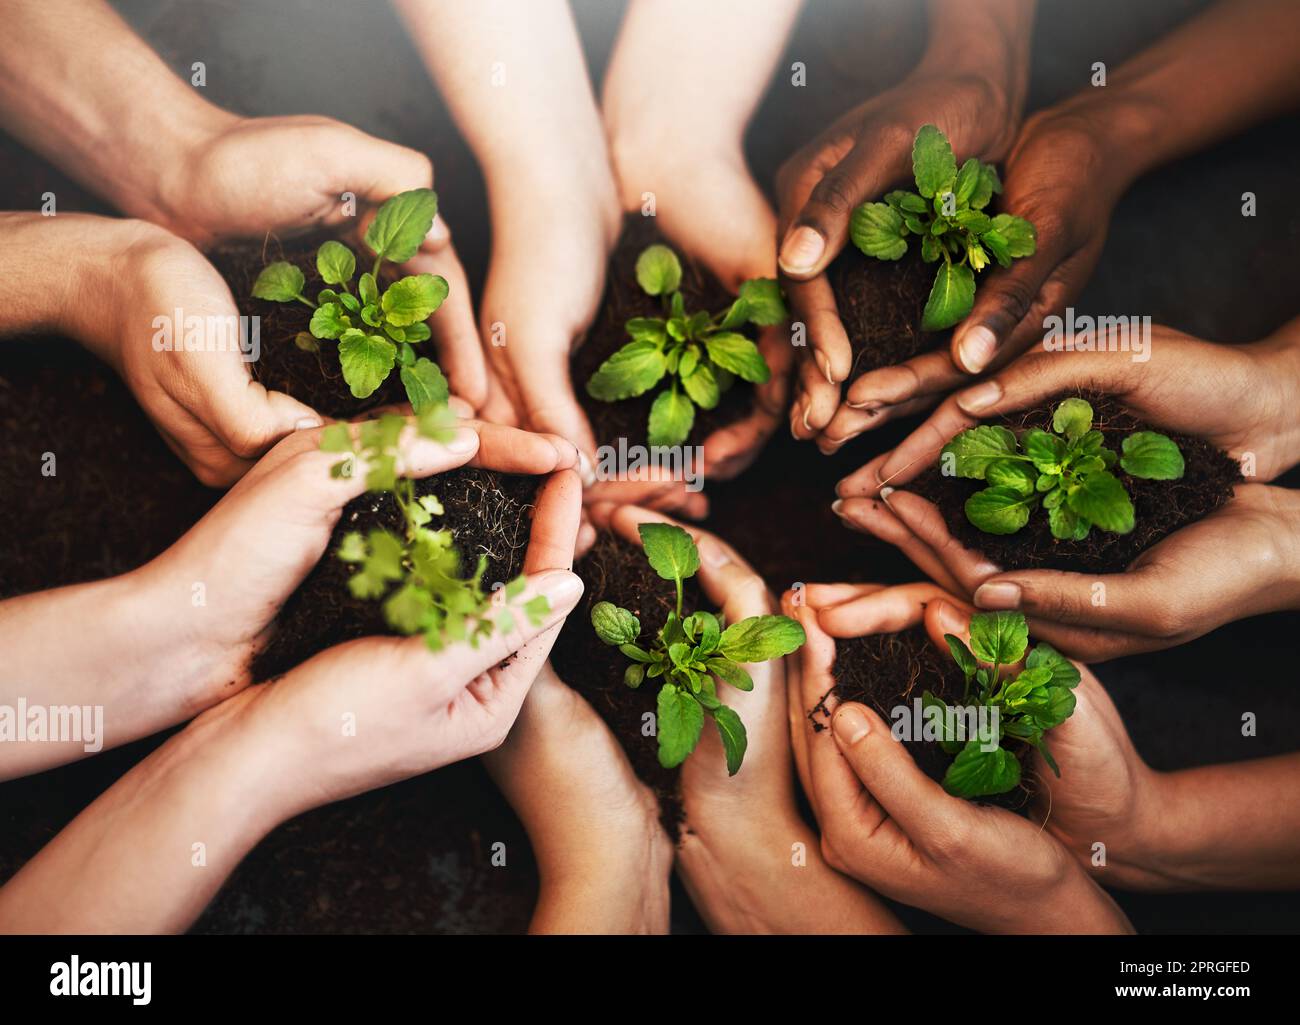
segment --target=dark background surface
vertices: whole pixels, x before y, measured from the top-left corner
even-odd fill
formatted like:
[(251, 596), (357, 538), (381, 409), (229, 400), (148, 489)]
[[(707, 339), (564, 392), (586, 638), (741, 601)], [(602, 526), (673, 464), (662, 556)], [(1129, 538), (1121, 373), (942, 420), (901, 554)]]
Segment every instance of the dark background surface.
[[(200, 932), (489, 932), (522, 930), (536, 894), (536, 873), (522, 828), (476, 763), (459, 765), (303, 816), (274, 832), (249, 856), (195, 927)], [(482, 179), (387, 4), (314, 0), (122, 0), (117, 6), (178, 72), (205, 61), (208, 99), (246, 115), (321, 112), (432, 155), (440, 196), (476, 292), (482, 282), (490, 242)], [(1300, 118), (1291, 116), (1152, 174), (1120, 203), (1099, 268), (1076, 308), (1087, 313), (1137, 314), (1221, 342), (1242, 342), (1265, 335), (1295, 314)], [(16, 344), (0, 377), (0, 426), (36, 464), (60, 417), (81, 417), (91, 425), (81, 450), (62, 453), (58, 480), (34, 486), (39, 473), (26, 463), (0, 466), (0, 492), (11, 539), (0, 546), (0, 596), (120, 572), (162, 550), (215, 499), (174, 461), (113, 375), (74, 346)], [(1174, 651), (1109, 663), (1100, 670), (1145, 758), (1160, 769), (1262, 756), (1296, 749), (1300, 705), (1292, 669), (1294, 614), (1244, 621)], [(782, 159), (843, 110), (901, 77), (919, 55), (925, 35), (922, 6), (897, 0), (813, 0), (807, 5), (752, 129), (747, 148), (758, 180), (766, 185)], [(846, 532), (828, 510), (835, 481), (899, 437), (906, 424), (865, 436), (829, 460), (781, 435), (742, 479), (714, 490), (711, 526), (726, 535), (730, 524), (761, 524), (764, 551), (748, 551), (778, 590), (798, 580), (913, 579), (918, 575), (895, 551)], [(1039, 5), (1029, 109), (1086, 87), (1093, 61), (1113, 68), (1152, 39), (1206, 5), (1188, 0), (1054, 2)], [(0, 879), (8, 878), (86, 804), (163, 739), (153, 738), (66, 768), (0, 786)], [(1119, 897), (1139, 929), (1158, 931), (1295, 931), (1300, 924), (1300, 898), (1293, 894)], [(56, 191), (61, 210), (109, 210), (0, 134), (0, 183), (9, 209), (36, 209), (42, 192)], [(574, 5), (598, 82), (622, 13), (621, 3), (584, 0)], [(41, 579), (25, 579), (5, 556), (17, 543), (43, 551)], [(700, 926), (679, 892), (674, 911), (675, 927), (690, 932)], [(796, 59), (808, 65), (807, 87), (791, 87), (787, 68)], [(1258, 195), (1259, 217), (1239, 215), (1244, 190)], [(1257, 714), (1259, 736), (1241, 737), (1241, 714)], [(507, 867), (490, 867), (490, 847), (505, 842)]]

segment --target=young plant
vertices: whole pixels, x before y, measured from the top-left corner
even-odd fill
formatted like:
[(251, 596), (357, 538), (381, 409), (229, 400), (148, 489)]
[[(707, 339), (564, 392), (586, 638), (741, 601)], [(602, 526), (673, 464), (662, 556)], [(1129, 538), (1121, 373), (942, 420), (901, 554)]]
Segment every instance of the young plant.
[[(946, 753), (957, 756), (946, 771), (942, 784), (954, 796), (970, 798), (1009, 792), (1020, 783), (1021, 771), (1018, 757), (1004, 746), (1009, 739), (1036, 747), (1059, 779), (1061, 773), (1044, 740), (1045, 732), (1069, 718), (1077, 704), (1073, 689), (1081, 681), (1078, 669), (1047, 643), (1040, 643), (1027, 653), (1028, 633), (1024, 615), (1017, 612), (976, 613), (971, 618), (971, 647), (951, 633), (944, 636), (951, 654), (966, 679), (963, 704), (969, 707), (973, 699), (979, 707), (996, 710), (997, 744), (993, 747), (978, 737), (968, 736), (962, 716), (948, 717), (948, 704), (927, 690), (922, 697), (923, 707), (937, 707), (944, 725), (941, 746)], [(1008, 668), (1025, 659), (1025, 668), (1018, 672)]]
[(1061, 540), (1083, 541), (1093, 527), (1124, 535), (1134, 528), (1134, 508), (1124, 485), (1110, 470), (1116, 463), (1132, 477), (1155, 480), (1181, 479), (1185, 461), (1176, 444), (1164, 434), (1142, 430), (1123, 438), (1120, 455), (1104, 447), (1102, 432), (1092, 429), (1093, 409), (1087, 401), (1069, 397), (1054, 410), (1051, 432), (1034, 427), (1018, 436), (1003, 426), (983, 425), (961, 432), (941, 450), (942, 473), (985, 481), (990, 485), (971, 496), (964, 505), (968, 521), (987, 534), (1013, 534), (1025, 526), (1038, 503), (1047, 511), (1051, 534)]
[(379, 271), (384, 260), (401, 264), (415, 256), (437, 213), (437, 195), (430, 189), (415, 189), (393, 196), (382, 205), (363, 238), (375, 259), (370, 270), (360, 274), (354, 293), (351, 283), (356, 270), (356, 257), (348, 246), (333, 240), (323, 243), (316, 253), (316, 268), (326, 285), (314, 301), (304, 295), (305, 279), (301, 269), (283, 260), (264, 267), (253, 287), (254, 297), (277, 302), (300, 302), (313, 309), (308, 332), (299, 332), (295, 343), (306, 351), (319, 351), (320, 341), (336, 341), (343, 376), (355, 398), (362, 399), (371, 395), (388, 377), (395, 365), (415, 413), (420, 414), (447, 400), (448, 384), (436, 362), (418, 354), (416, 347), (431, 336), (426, 320), (438, 309), (448, 294), (448, 283), (440, 275), (426, 274), (404, 276), (379, 292)]
[(771, 371), (755, 344), (738, 330), (746, 325), (769, 326), (782, 322), (788, 315), (779, 287), (774, 279), (751, 279), (741, 284), (739, 296), (723, 313), (687, 312), (681, 291), (682, 267), (675, 253), (665, 245), (651, 245), (640, 254), (636, 264), (637, 282), (648, 295), (661, 297), (664, 316), (630, 318), (625, 327), (632, 340), (604, 361), (587, 383), (587, 392), (595, 399), (613, 402), (641, 395), (668, 376), (670, 385), (657, 395), (649, 415), (648, 444), (670, 446), (684, 442), (694, 424), (695, 406), (711, 411), (738, 377), (757, 385), (769, 381)]
[[(336, 554), (339, 559), (355, 567), (348, 585), (354, 598), (383, 601), (384, 620), (395, 632), (405, 635), (423, 634), (430, 650), (439, 651), (449, 642), (468, 640), (473, 647), (496, 630), (506, 634), (515, 628), (515, 615), (507, 605), (493, 619), (490, 613), (495, 604), (482, 587), (487, 558), (481, 555), (472, 576), (461, 576), (461, 558), (449, 529), (431, 529), (429, 523), (445, 512), (436, 495), (417, 496), (413, 479), (397, 476), (397, 442), (406, 421), (403, 416), (389, 415), (361, 424), (355, 441), (347, 424), (333, 424), (323, 431), (321, 449), (347, 455), (330, 469), (334, 477), (351, 476), (359, 458), (367, 465), (367, 488), (372, 492), (390, 492), (405, 521), (401, 533), (380, 529), (345, 534)], [(448, 441), (455, 423), (454, 415), (444, 403), (420, 415), (416, 427), (423, 436), (442, 442)], [(538, 595), (522, 605), (523, 614), (536, 626), (550, 610), (546, 596)], [(526, 585), (522, 575), (505, 584), (503, 598), (507, 603), (518, 597)]]
[(971, 157), (958, 168), (950, 143), (937, 127), (926, 123), (916, 134), (912, 157), (916, 192), (900, 190), (887, 193), (883, 202), (869, 202), (855, 209), (850, 222), (850, 237), (866, 256), (884, 260), (898, 260), (907, 252), (909, 234), (919, 238), (922, 259), (929, 264), (942, 260), (923, 313), (922, 328), (928, 332), (953, 327), (971, 312), (975, 292), (975, 274), (989, 265), (991, 256), (1005, 269), (1015, 259), (1034, 254), (1037, 234), (1029, 220), (1003, 213), (991, 217), (982, 211), (1002, 188), (996, 168)]
[(600, 641), (617, 648), (631, 660), (624, 674), (624, 683), (635, 690), (647, 679), (664, 678), (657, 700), (658, 758), (664, 768), (678, 767), (695, 748), (701, 736), (705, 713), (713, 718), (723, 742), (729, 776), (740, 770), (747, 744), (746, 730), (738, 714), (717, 698), (714, 676), (742, 691), (753, 690), (753, 680), (741, 664), (777, 659), (798, 649), (807, 638), (800, 624), (782, 615), (758, 615), (727, 626), (706, 610), (682, 616), (683, 581), (694, 575), (700, 566), (698, 551), (689, 534), (680, 527), (649, 522), (638, 527), (643, 547), (650, 565), (661, 578), (675, 582), (677, 603), (662, 627), (644, 647), (638, 644), (642, 628), (636, 615), (605, 600), (592, 606), (591, 622)]

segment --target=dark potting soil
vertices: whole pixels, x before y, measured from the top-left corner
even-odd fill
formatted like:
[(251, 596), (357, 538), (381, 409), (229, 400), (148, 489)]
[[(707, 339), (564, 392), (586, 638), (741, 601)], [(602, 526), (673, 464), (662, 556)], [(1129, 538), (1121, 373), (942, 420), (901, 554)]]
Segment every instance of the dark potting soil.
[[(610, 601), (632, 612), (640, 620), (643, 640), (655, 635), (676, 605), (674, 584), (659, 577), (648, 563), (641, 548), (602, 531), (590, 551), (575, 566), (575, 572), (584, 580), (585, 590), (581, 603), (570, 615), (553, 648), (551, 660), (558, 675), (590, 703), (622, 745), (637, 776), (654, 791), (658, 799), (661, 819), (670, 836), (677, 837), (683, 816), (679, 787), (679, 769), (664, 769), (658, 761), (658, 738), (643, 735), (643, 716), (656, 711), (660, 681), (647, 679), (635, 691), (622, 681), (629, 660), (622, 653), (600, 641), (591, 625), (591, 608), (600, 601)], [(683, 582), (683, 615), (688, 615), (706, 605), (695, 578)]]
[[(344, 534), (382, 528), (401, 534), (405, 522), (391, 493), (366, 493), (346, 505), (324, 556), (284, 605), (277, 618), (276, 629), (265, 649), (253, 660), (253, 676), (259, 681), (280, 675), (324, 649), (362, 636), (393, 633), (382, 616), (381, 601), (354, 599), (347, 586), (353, 568), (335, 556)], [(521, 572), (538, 480), (531, 477), (503, 474), (472, 467), (464, 467), (416, 482), (416, 494), (437, 494), (446, 512), (430, 526), (450, 528), (462, 559), (462, 574), (472, 574), (481, 554), (487, 558), (484, 587), (511, 580)]]
[[(1185, 475), (1178, 480), (1158, 481), (1131, 477), (1117, 465), (1114, 470), (1130, 495), (1135, 509), (1135, 529), (1126, 536), (1093, 529), (1083, 541), (1064, 541), (1053, 538), (1041, 506), (1033, 511), (1025, 528), (1013, 535), (986, 534), (969, 523), (964, 510), (965, 499), (986, 485), (981, 481), (942, 476), (935, 467), (905, 486), (938, 505), (953, 537), (969, 549), (981, 552), (1004, 569), (1055, 569), (1108, 574), (1125, 570), (1141, 553), (1176, 530), (1221, 508), (1232, 497), (1234, 485), (1242, 480), (1238, 463), (1203, 439), (1163, 431), (1178, 445), (1185, 462)], [(1111, 397), (1088, 392), (1061, 393), (1039, 409), (999, 421), (1018, 433), (1033, 427), (1048, 429), (1054, 408), (1073, 393), (1090, 402), (1094, 411), (1094, 426), (1106, 436), (1105, 446), (1118, 453), (1124, 437), (1137, 430), (1159, 430), (1129, 413)]]
[[(625, 325), (630, 318), (664, 316), (661, 299), (645, 294), (636, 281), (635, 266), (638, 255), (649, 245), (659, 243), (671, 245), (658, 231), (654, 219), (633, 213), (625, 217), (623, 230), (609, 263), (604, 296), (592, 328), (572, 358), (572, 380), (579, 402), (590, 420), (598, 445), (616, 445), (619, 438), (626, 438), (629, 445), (646, 444), (649, 414), (654, 400), (664, 387), (664, 381), (639, 397), (609, 403), (591, 397), (586, 390), (587, 382), (608, 357), (630, 341)], [(744, 418), (752, 409), (753, 389), (747, 382), (737, 379), (712, 411), (696, 407), (693, 425), (684, 444), (699, 445), (714, 431)], [(733, 300), (721, 283), (695, 262), (673, 247), (683, 266), (681, 289), (687, 313), (706, 311), (713, 315), (726, 309)]]
[[(928, 690), (951, 705), (963, 703), (963, 675), (947, 654), (935, 647), (922, 627), (897, 633), (836, 640), (835, 695), (839, 700), (863, 703), (877, 712), (892, 727), (894, 708), (903, 704), (909, 707)], [(929, 778), (940, 782), (953, 759), (933, 740), (903, 740), (910, 754)], [(1011, 746), (1022, 766), (1022, 784), (1009, 792), (980, 799), (985, 802), (1013, 810), (1025, 807), (1034, 792), (1029, 772), (1031, 748), (1015, 742)], [(824, 705), (819, 704), (807, 713), (816, 730), (830, 726)]]
[(922, 316), (935, 276), (935, 264), (925, 264), (921, 258), (918, 245), (912, 245), (898, 261), (885, 261), (867, 257), (850, 242), (829, 266), (826, 271), (853, 353), (853, 362), (847, 382), (851, 383), (869, 371), (898, 364), (948, 342), (952, 330), (928, 333), (921, 328)]
[[(324, 241), (337, 238), (339, 233), (319, 231), (285, 239), (270, 234), (263, 242), (223, 242), (206, 254), (228, 283), (241, 315), (260, 318), (260, 355), (250, 366), (254, 379), (269, 389), (287, 393), (325, 416), (338, 419), (351, 419), (380, 406), (407, 402), (405, 392), (395, 371), (366, 399), (355, 399), (343, 378), (335, 341), (321, 340), (315, 352), (301, 350), (294, 341), (300, 332), (307, 332), (313, 310), (299, 301), (280, 303), (253, 298), (252, 286), (265, 265), (284, 259), (302, 270), (307, 281), (303, 293), (314, 301), (321, 288), (326, 287), (316, 269), (315, 252)], [(349, 244), (358, 257), (358, 266), (368, 268), (365, 251)]]

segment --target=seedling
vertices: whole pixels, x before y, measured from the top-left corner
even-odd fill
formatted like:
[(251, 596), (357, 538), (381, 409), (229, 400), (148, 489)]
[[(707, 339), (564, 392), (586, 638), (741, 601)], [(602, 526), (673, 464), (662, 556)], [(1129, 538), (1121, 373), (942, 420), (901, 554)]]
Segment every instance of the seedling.
[[(922, 697), (923, 707), (936, 707), (941, 714), (937, 721), (944, 724), (941, 748), (955, 758), (946, 771), (941, 785), (954, 796), (970, 798), (1009, 792), (1021, 782), (1020, 760), (1004, 746), (1008, 739), (1036, 747), (1059, 779), (1061, 773), (1044, 740), (1045, 732), (1071, 717), (1077, 701), (1072, 689), (1080, 682), (1079, 669), (1047, 643), (1039, 643), (1026, 654), (1028, 631), (1024, 615), (1016, 612), (989, 612), (971, 616), (971, 647), (953, 634), (944, 635), (950, 652), (965, 678), (964, 704), (969, 706), (973, 697), (979, 706), (996, 711), (998, 727), (996, 747), (970, 735), (961, 715), (949, 716), (947, 703), (927, 690)], [(1024, 658), (1025, 668), (1019, 672), (1012, 668)]]
[(1133, 478), (1171, 480), (1183, 477), (1185, 461), (1178, 447), (1167, 435), (1141, 430), (1123, 438), (1120, 455), (1104, 447), (1102, 431), (1092, 429), (1093, 409), (1084, 399), (1068, 398), (1054, 410), (1051, 432), (1033, 427), (1019, 436), (1003, 426), (983, 425), (962, 432), (942, 448), (940, 460), (944, 474), (987, 481), (990, 486), (975, 493), (964, 503), (967, 519), (986, 534), (1013, 534), (1023, 528), (1039, 502), (1047, 512), (1052, 535), (1060, 540), (1083, 541), (1093, 528), (1126, 535), (1134, 528), (1134, 507), (1122, 482), (1110, 471), (1116, 463)]
[(635, 271), (639, 285), (647, 294), (661, 298), (665, 316), (630, 318), (625, 327), (632, 340), (605, 360), (588, 381), (587, 391), (595, 399), (612, 402), (639, 396), (668, 376), (670, 385), (657, 395), (649, 413), (648, 444), (670, 446), (684, 442), (694, 424), (695, 406), (711, 411), (738, 377), (757, 385), (769, 381), (770, 369), (754, 342), (738, 331), (746, 325), (768, 326), (782, 322), (788, 314), (775, 279), (750, 279), (741, 285), (738, 297), (724, 313), (687, 312), (681, 291), (682, 268), (679, 259), (669, 247), (657, 244), (646, 248), (638, 258)]
[(635, 690), (647, 679), (664, 678), (657, 700), (658, 759), (665, 768), (678, 767), (695, 748), (701, 736), (705, 713), (712, 717), (723, 742), (729, 776), (741, 768), (747, 744), (746, 728), (737, 713), (717, 698), (714, 676), (742, 691), (752, 691), (754, 682), (742, 664), (776, 659), (797, 650), (807, 638), (800, 624), (782, 615), (755, 616), (727, 626), (713, 613), (701, 610), (683, 618), (683, 581), (694, 575), (700, 566), (698, 550), (689, 534), (680, 527), (649, 522), (638, 527), (643, 547), (650, 565), (661, 578), (675, 582), (677, 603), (662, 627), (644, 647), (640, 646), (641, 624), (633, 613), (606, 600), (592, 606), (591, 622), (600, 641), (617, 648), (631, 660), (624, 673), (624, 683)]
[(393, 196), (382, 205), (363, 238), (375, 259), (370, 270), (360, 274), (354, 293), (350, 284), (356, 271), (356, 258), (350, 247), (333, 240), (323, 243), (316, 253), (316, 267), (325, 285), (314, 301), (304, 295), (305, 279), (302, 270), (285, 260), (264, 267), (253, 286), (254, 297), (277, 302), (300, 302), (313, 309), (308, 332), (300, 332), (295, 341), (301, 349), (318, 352), (320, 341), (337, 341), (342, 374), (354, 397), (362, 399), (371, 395), (388, 377), (395, 365), (415, 413), (420, 414), (448, 400), (448, 384), (436, 362), (417, 354), (416, 347), (431, 336), (426, 320), (438, 309), (448, 294), (448, 283), (440, 276), (426, 273), (401, 277), (380, 293), (378, 282), (382, 262), (404, 263), (417, 253), (437, 213), (437, 196), (431, 189), (415, 189)]
[[(345, 534), (335, 555), (355, 568), (348, 584), (354, 598), (383, 601), (384, 621), (399, 635), (423, 634), (430, 650), (439, 651), (449, 642), (468, 640), (473, 647), (496, 630), (506, 634), (516, 627), (515, 615), (508, 603), (492, 618), (493, 599), (482, 588), (487, 559), (481, 555), (472, 576), (461, 577), (461, 558), (449, 529), (431, 529), (429, 524), (445, 510), (435, 495), (417, 496), (414, 481), (397, 475), (397, 442), (407, 419), (392, 414), (361, 424), (355, 440), (347, 424), (331, 424), (322, 434), (321, 450), (346, 454), (330, 471), (334, 477), (351, 476), (360, 460), (367, 466), (367, 490), (391, 493), (405, 521), (402, 533), (381, 529)], [(420, 435), (445, 443), (453, 431), (455, 415), (445, 404), (434, 407), (416, 419)], [(535, 627), (550, 610), (546, 596), (538, 595), (523, 604), (522, 612)], [(504, 586), (504, 602), (509, 603), (523, 592), (526, 579), (521, 575)]]
[(1034, 254), (1037, 232), (1029, 220), (1003, 213), (991, 217), (982, 211), (1002, 187), (996, 168), (971, 157), (958, 168), (951, 146), (939, 128), (927, 123), (916, 134), (912, 157), (916, 192), (901, 190), (888, 192), (882, 202), (870, 202), (856, 208), (850, 221), (850, 237), (866, 256), (884, 260), (899, 260), (906, 252), (911, 234), (919, 238), (922, 259), (929, 264), (942, 260), (923, 313), (922, 329), (936, 332), (954, 326), (971, 312), (975, 293), (975, 273), (984, 270), (994, 258), (1005, 269), (1016, 259)]

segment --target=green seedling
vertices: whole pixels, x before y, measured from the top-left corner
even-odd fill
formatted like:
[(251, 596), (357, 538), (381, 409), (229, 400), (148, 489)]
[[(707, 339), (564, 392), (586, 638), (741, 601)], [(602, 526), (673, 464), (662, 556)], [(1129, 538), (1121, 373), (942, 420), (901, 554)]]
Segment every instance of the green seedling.
[[(423, 634), (429, 649), (439, 652), (450, 642), (468, 640), (473, 647), (496, 631), (507, 634), (516, 627), (515, 608), (508, 604), (521, 595), (526, 582), (522, 575), (504, 585), (504, 603), (493, 617), (495, 603), (482, 587), (487, 558), (481, 555), (472, 576), (461, 576), (461, 553), (455, 548), (451, 529), (433, 529), (430, 524), (445, 512), (439, 498), (430, 494), (417, 496), (414, 481), (397, 473), (397, 446), (406, 418), (390, 414), (360, 425), (355, 437), (348, 424), (333, 424), (323, 431), (321, 449), (345, 456), (330, 469), (334, 477), (352, 476), (360, 462), (366, 466), (368, 491), (391, 493), (405, 521), (401, 533), (383, 529), (345, 534), (335, 555), (354, 568), (348, 584), (354, 598), (381, 601), (385, 621), (395, 632), (405, 635)], [(422, 436), (444, 443), (453, 435), (456, 417), (445, 404), (434, 407), (417, 417), (417, 429)], [(522, 613), (536, 627), (550, 610), (546, 596), (538, 595), (522, 604)]]
[(647, 294), (661, 298), (664, 316), (630, 318), (625, 327), (632, 340), (604, 361), (587, 383), (588, 395), (609, 402), (640, 396), (668, 376), (670, 385), (656, 396), (649, 415), (648, 443), (653, 446), (676, 446), (685, 441), (694, 423), (695, 407), (712, 410), (737, 377), (757, 385), (769, 381), (771, 371), (755, 343), (739, 331), (747, 324), (769, 327), (786, 319), (787, 313), (778, 283), (772, 279), (750, 279), (741, 285), (739, 294), (726, 311), (713, 315), (703, 311), (688, 313), (680, 290), (682, 267), (677, 255), (666, 245), (651, 245), (640, 254), (636, 264), (637, 282)]
[(765, 662), (795, 652), (806, 640), (804, 630), (796, 621), (781, 615), (755, 616), (727, 626), (715, 615), (704, 610), (683, 617), (683, 582), (694, 575), (700, 566), (698, 550), (689, 534), (678, 526), (648, 522), (638, 527), (643, 548), (651, 566), (661, 578), (675, 582), (677, 603), (661, 628), (644, 647), (639, 644), (642, 628), (635, 614), (606, 600), (592, 606), (591, 621), (599, 640), (618, 649), (631, 660), (624, 673), (624, 683), (635, 690), (647, 679), (663, 678), (657, 701), (658, 759), (665, 768), (678, 767), (695, 748), (700, 738), (706, 713), (713, 719), (723, 742), (729, 776), (739, 772), (747, 746), (746, 728), (737, 713), (718, 699), (714, 677), (742, 691), (753, 690), (754, 681), (741, 663)]
[(1104, 447), (1102, 431), (1092, 429), (1093, 409), (1084, 399), (1069, 398), (1054, 410), (1051, 432), (1033, 427), (1019, 436), (1003, 426), (983, 425), (962, 432), (942, 448), (940, 459), (942, 473), (986, 481), (990, 485), (971, 496), (964, 505), (968, 521), (986, 533), (1006, 535), (1021, 530), (1039, 503), (1047, 511), (1051, 533), (1060, 540), (1085, 540), (1092, 527), (1123, 535), (1134, 528), (1134, 506), (1122, 482), (1110, 471), (1117, 464), (1132, 477), (1154, 480), (1181, 479), (1185, 462), (1177, 445), (1168, 436), (1152, 431), (1137, 431), (1123, 439), (1120, 455)]
[(308, 332), (300, 332), (295, 343), (306, 351), (319, 351), (321, 341), (336, 341), (343, 376), (353, 396), (361, 400), (371, 395), (388, 377), (395, 366), (415, 413), (420, 414), (448, 400), (448, 384), (436, 362), (417, 353), (417, 347), (431, 336), (426, 320), (438, 309), (448, 294), (448, 284), (443, 277), (429, 273), (400, 277), (380, 293), (379, 275), (382, 262), (405, 263), (417, 253), (437, 214), (437, 195), (430, 189), (415, 189), (393, 196), (382, 205), (363, 238), (375, 259), (370, 270), (361, 274), (353, 291), (352, 280), (358, 267), (351, 248), (337, 241), (327, 241), (317, 250), (316, 267), (325, 285), (314, 301), (303, 294), (305, 279), (301, 269), (283, 260), (264, 267), (253, 286), (254, 297), (277, 302), (301, 302), (313, 310)]
[[(952, 634), (944, 635), (950, 652), (965, 677), (964, 704), (969, 707), (973, 699), (979, 706), (996, 711), (998, 727), (997, 746), (986, 745), (980, 738), (969, 736), (962, 716), (949, 716), (947, 703), (927, 690), (922, 697), (923, 707), (935, 707), (944, 726), (940, 743), (945, 753), (956, 756), (946, 771), (941, 785), (954, 796), (969, 798), (1005, 793), (1020, 784), (1021, 766), (1014, 752), (1004, 746), (1009, 740), (1036, 747), (1059, 779), (1061, 773), (1044, 740), (1045, 733), (1072, 716), (1077, 701), (1073, 690), (1081, 680), (1077, 667), (1048, 644), (1040, 643), (1027, 652), (1028, 632), (1024, 615), (1017, 612), (977, 613), (971, 617), (971, 646)], [(1024, 658), (1023, 670), (1011, 669)]]
[(923, 313), (922, 328), (931, 332), (953, 327), (971, 312), (976, 288), (975, 273), (982, 271), (994, 260), (1005, 269), (1016, 259), (1034, 254), (1037, 234), (1030, 221), (1006, 213), (990, 216), (983, 212), (994, 194), (1003, 190), (996, 168), (971, 157), (958, 168), (950, 143), (938, 128), (928, 123), (917, 131), (912, 154), (916, 192), (901, 190), (888, 192), (882, 202), (869, 202), (855, 209), (850, 222), (850, 238), (866, 256), (884, 260), (898, 260), (907, 252), (909, 236), (919, 237), (922, 259), (929, 264), (942, 260)]

